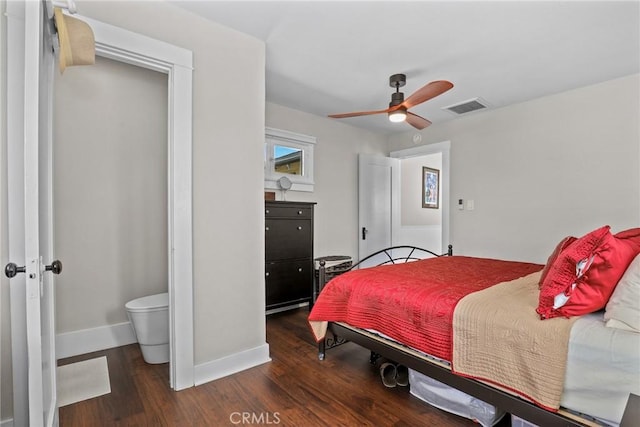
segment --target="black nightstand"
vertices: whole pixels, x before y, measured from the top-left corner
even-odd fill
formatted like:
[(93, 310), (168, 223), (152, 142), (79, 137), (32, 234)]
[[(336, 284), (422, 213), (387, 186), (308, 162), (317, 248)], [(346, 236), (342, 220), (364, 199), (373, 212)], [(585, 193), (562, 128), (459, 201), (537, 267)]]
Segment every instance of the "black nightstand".
[(334, 255), (332, 256), (327, 256), (315, 258), (314, 263), (315, 272), (313, 286), (312, 298), (309, 307), (311, 309), (324, 285), (324, 283), (320, 283), (320, 279), (319, 275), (320, 271), (320, 264), (323, 260), (325, 264), (325, 283), (337, 276), (349, 270), (352, 265), (352, 258), (349, 256)]

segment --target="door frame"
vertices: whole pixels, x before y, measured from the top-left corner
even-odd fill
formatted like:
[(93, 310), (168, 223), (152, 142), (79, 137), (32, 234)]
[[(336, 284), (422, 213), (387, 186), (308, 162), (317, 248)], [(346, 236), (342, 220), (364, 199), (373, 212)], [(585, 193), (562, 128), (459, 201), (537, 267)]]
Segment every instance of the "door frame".
[(170, 384), (175, 391), (194, 386), (193, 298), (193, 235), (192, 212), (192, 94), (193, 52), (174, 45), (79, 15), (74, 16), (90, 24), (96, 40), (96, 55), (163, 73), (168, 75), (168, 162), (167, 166), (168, 186), (168, 219), (169, 336), (170, 342)]
[[(75, 15), (93, 27), (96, 43), (96, 54), (111, 59), (160, 72), (168, 75), (168, 269), (168, 281), (170, 324), (170, 385), (175, 391), (194, 386), (193, 267), (192, 182), (192, 68), (193, 59), (191, 51), (92, 19)], [(24, 301), (14, 301), (14, 291), (11, 295), (12, 319), (12, 336), (23, 337), (12, 341), (14, 388), (14, 418), (29, 410), (25, 401), (27, 377)], [(22, 125), (21, 111), (20, 90), (7, 92), (7, 143), (11, 151), (16, 134), (21, 133)], [(7, 73), (7, 88), (23, 88), (24, 71), (19, 64), (23, 64), (23, 52), (15, 48), (19, 43), (7, 47), (7, 67), (13, 71)], [(10, 247), (19, 245), (9, 229)], [(7, 32), (12, 32), (12, 19), (8, 19)], [(13, 203), (9, 203), (9, 216), (16, 215), (10, 211)], [(15, 35), (24, 41), (24, 33)], [(9, 92), (16, 93), (13, 97)]]
[[(444, 141), (438, 143), (422, 145), (420, 146), (391, 152), (389, 157), (400, 159), (422, 156), (440, 153), (442, 154), (442, 170), (440, 171), (441, 183), (442, 205), (442, 244), (441, 253), (447, 253), (450, 236), (450, 151), (451, 141)], [(401, 227), (399, 219), (392, 222), (392, 235), (398, 235), (398, 227)], [(399, 190), (400, 182), (398, 181), (393, 184), (396, 194)], [(392, 213), (392, 217), (399, 218), (399, 210)], [(394, 203), (391, 209), (399, 209), (399, 203)]]
[(194, 386), (193, 270), (192, 179), (192, 86), (193, 56), (191, 51), (133, 32), (79, 15), (73, 15), (89, 24), (93, 30), (96, 44), (96, 54), (117, 61), (163, 73), (168, 75), (168, 255), (170, 338), (170, 384), (173, 389), (178, 390)]

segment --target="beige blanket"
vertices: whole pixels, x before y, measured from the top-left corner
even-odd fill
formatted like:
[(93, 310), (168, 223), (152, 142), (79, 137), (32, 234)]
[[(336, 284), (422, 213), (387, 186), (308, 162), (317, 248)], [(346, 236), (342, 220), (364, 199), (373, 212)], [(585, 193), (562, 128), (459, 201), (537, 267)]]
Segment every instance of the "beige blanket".
[(570, 331), (575, 319), (557, 318), (541, 320), (535, 310), (538, 303), (538, 285), (540, 271), (516, 280), (505, 282), (466, 296), (457, 305), (454, 312), (453, 331), (453, 355), (452, 368), (454, 372), (489, 382), (526, 397), (547, 409), (558, 410), (563, 387)]

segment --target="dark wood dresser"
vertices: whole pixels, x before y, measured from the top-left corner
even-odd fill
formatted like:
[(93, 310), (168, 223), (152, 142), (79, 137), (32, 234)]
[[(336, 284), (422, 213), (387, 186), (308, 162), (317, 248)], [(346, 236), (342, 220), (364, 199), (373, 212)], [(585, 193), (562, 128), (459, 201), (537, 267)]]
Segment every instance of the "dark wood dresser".
[(313, 251), (314, 221), (314, 203), (302, 202), (272, 201), (265, 201), (265, 271), (266, 309), (271, 310), (283, 308), (290, 306), (294, 309), (298, 304), (311, 301), (314, 276)]

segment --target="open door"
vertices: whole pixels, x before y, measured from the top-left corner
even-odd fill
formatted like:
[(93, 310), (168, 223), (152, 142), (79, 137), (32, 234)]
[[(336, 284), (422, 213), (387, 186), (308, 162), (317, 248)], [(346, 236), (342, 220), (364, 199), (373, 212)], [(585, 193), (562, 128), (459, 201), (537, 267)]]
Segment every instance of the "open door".
[(49, 14), (42, 1), (21, 1), (7, 2), (8, 45), (8, 81), (12, 82), (7, 89), (8, 139), (7, 168), (8, 172), (9, 226), (9, 258), (11, 262), (5, 266), (5, 275), (10, 277), (14, 395), (14, 425), (45, 426), (57, 425), (55, 339), (53, 279), (51, 273), (59, 273), (62, 267), (59, 262), (51, 262), (52, 251), (51, 144), (51, 108), (54, 61)]
[[(399, 160), (379, 155), (359, 154), (358, 178), (359, 228), (359, 261), (380, 250), (392, 246), (393, 214), (393, 204), (397, 202), (397, 197), (393, 198), (394, 182), (399, 180)], [(361, 267), (365, 267), (377, 265), (388, 258), (383, 255), (379, 257), (374, 257), (362, 264)]]

